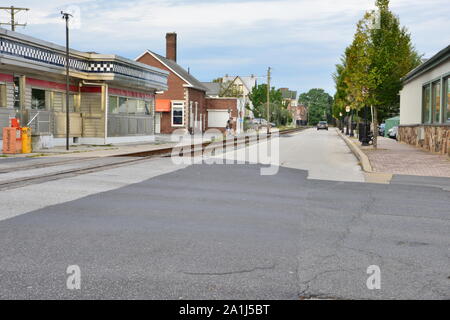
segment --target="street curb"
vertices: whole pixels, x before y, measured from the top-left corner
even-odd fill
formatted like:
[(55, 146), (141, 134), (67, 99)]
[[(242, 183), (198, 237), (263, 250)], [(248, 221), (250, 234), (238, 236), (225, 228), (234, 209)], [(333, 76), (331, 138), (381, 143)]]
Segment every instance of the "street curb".
[(371, 164), (368, 157), (367, 156), (356, 144), (347, 137), (341, 133), (339, 129), (335, 129), (338, 134), (344, 141), (353, 153), (359, 160), (362, 168), (364, 172), (368, 173), (372, 173), (374, 172)]

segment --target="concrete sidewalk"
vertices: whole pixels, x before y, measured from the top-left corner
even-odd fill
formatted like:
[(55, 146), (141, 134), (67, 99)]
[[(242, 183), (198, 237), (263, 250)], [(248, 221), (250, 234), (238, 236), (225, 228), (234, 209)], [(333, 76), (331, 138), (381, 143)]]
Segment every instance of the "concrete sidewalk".
[(374, 172), (416, 176), (445, 177), (450, 178), (450, 159), (445, 156), (434, 154), (388, 138), (378, 137), (378, 148), (376, 151), (372, 146), (366, 147), (362, 147), (360, 142), (355, 138), (351, 139), (368, 157)]

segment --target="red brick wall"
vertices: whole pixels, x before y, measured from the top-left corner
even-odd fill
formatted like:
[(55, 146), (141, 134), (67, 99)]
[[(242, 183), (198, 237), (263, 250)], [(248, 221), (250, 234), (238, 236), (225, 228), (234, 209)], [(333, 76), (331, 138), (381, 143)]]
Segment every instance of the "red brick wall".
[[(206, 129), (207, 114), (206, 107), (206, 97), (204, 92), (193, 88), (189, 88), (188, 91), (188, 105), (190, 105), (191, 100), (192, 102), (192, 111), (195, 118), (195, 102), (199, 103), (198, 104), (197, 115), (197, 119), (194, 120), (198, 121), (202, 120), (202, 127)], [(187, 120), (189, 120), (189, 115), (185, 115), (187, 116)]]
[[(156, 59), (151, 54), (146, 53), (145, 55), (138, 59), (139, 62), (171, 72), (170, 73), (168, 79), (168, 87), (169, 89), (162, 94), (157, 94), (157, 99), (164, 99), (185, 101), (185, 109), (184, 118), (185, 128), (188, 128), (189, 124), (189, 107), (191, 100), (193, 103), (193, 112), (195, 115), (195, 102), (198, 102), (198, 111), (197, 115), (198, 117), (197, 121), (201, 119), (203, 122), (203, 115), (205, 115), (205, 121), (207, 121), (206, 107), (205, 92), (192, 88), (187, 88), (182, 85), (188, 84), (181, 79), (167, 68), (167, 67)], [(181, 127), (171, 127), (171, 112), (163, 112), (161, 118), (161, 133), (169, 134)]]
[[(185, 101), (185, 87), (182, 86), (187, 83), (181, 79), (167, 68), (167, 67), (148, 53), (147, 53), (138, 59), (138, 63), (139, 62), (158, 68), (165, 70), (170, 72), (168, 79), (168, 90), (161, 94), (156, 94), (156, 99), (167, 99), (172, 100)], [(171, 127), (171, 112), (161, 112), (161, 133), (168, 134), (172, 133), (175, 130), (181, 127)], [(185, 124), (187, 124), (187, 113), (185, 109)]]

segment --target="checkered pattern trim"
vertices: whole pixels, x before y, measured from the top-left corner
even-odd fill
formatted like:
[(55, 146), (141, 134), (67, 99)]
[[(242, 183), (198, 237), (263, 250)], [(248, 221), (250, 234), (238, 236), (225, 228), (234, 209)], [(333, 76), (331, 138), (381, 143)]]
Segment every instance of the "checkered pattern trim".
[[(64, 55), (45, 49), (17, 42), (12, 41), (7, 39), (0, 38), (0, 52), (6, 54), (16, 56), (27, 59), (40, 62), (47, 63), (52, 65), (64, 67), (66, 59)], [(87, 61), (85, 61), (78, 59), (69, 59), (70, 68), (80, 71), (87, 71), (88, 65)]]
[[(150, 81), (160, 83), (166, 83), (166, 77), (161, 75), (137, 68), (132, 67), (127, 65), (111, 61), (93, 61), (70, 58), (69, 61), (69, 65), (71, 69), (83, 72), (94, 73), (112, 73), (137, 79), (146, 81)], [(65, 67), (65, 55), (35, 46), (25, 44), (0, 37), (0, 53), (19, 57), (52, 65), (61, 67)]]

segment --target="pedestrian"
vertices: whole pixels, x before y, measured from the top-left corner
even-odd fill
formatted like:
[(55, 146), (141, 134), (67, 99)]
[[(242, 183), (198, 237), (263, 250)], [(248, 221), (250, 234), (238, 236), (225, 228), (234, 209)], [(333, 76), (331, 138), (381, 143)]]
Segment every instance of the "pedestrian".
[(227, 136), (230, 135), (230, 134), (232, 130), (233, 125), (232, 124), (233, 120), (231, 117), (227, 120), (226, 129), (226, 134)]

